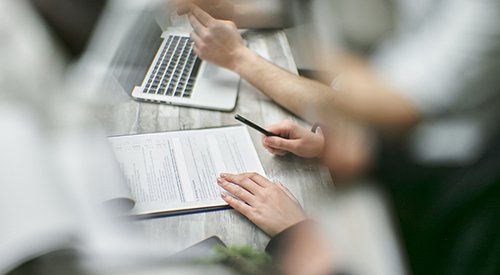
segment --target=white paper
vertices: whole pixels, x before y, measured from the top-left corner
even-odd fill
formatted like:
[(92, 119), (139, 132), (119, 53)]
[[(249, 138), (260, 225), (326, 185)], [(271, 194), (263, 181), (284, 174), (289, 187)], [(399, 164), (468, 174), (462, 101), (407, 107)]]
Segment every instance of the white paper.
[(264, 171), (256, 152), (246, 127), (240, 126), (213, 129), (195, 130), (116, 137), (109, 138), (117, 159), (137, 204), (132, 212), (136, 215), (222, 206), (227, 205), (220, 197), (221, 190), (215, 181), (221, 172), (233, 173), (256, 172), (264, 175)]

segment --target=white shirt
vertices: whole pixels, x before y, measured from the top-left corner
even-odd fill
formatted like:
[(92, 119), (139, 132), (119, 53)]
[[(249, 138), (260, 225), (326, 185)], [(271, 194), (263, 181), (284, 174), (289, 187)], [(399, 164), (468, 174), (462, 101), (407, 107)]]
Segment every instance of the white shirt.
[(396, 33), (380, 45), (373, 56), (373, 63), (380, 76), (386, 80), (388, 84), (408, 98), (420, 111), (425, 119), (411, 132), (410, 143), (411, 152), (416, 160), (425, 163), (469, 163), (476, 159), (493, 134), (493, 129), (498, 127), (500, 119), (500, 0), (397, 0)]

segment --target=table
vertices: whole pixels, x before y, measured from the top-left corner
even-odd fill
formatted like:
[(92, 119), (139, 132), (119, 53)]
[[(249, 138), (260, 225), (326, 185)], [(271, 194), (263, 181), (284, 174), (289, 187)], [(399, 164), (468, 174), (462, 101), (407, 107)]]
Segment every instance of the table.
[[(89, 51), (68, 73), (69, 81), (75, 81), (76, 86), (70, 85), (60, 91), (67, 95), (75, 92), (76, 102), (82, 103), (104, 127), (107, 135), (132, 134), (230, 125), (235, 124), (233, 113), (238, 112), (264, 126), (288, 118), (304, 123), (278, 106), (246, 82), (242, 81), (236, 111), (228, 113), (135, 102), (110, 80), (107, 87), (98, 86), (96, 81), (106, 73), (107, 66), (121, 36), (130, 25), (135, 13), (144, 1), (128, 0), (110, 0), (108, 9), (104, 15)], [(266, 152), (260, 142), (260, 134), (251, 130), (251, 135), (269, 179), (280, 181), (289, 187), (309, 213), (326, 212), (329, 220), (335, 223), (334, 227), (328, 229), (337, 250), (336, 264), (348, 266), (352, 273), (369, 274), (404, 274), (401, 256), (386, 207), (375, 191), (368, 188), (346, 193), (330, 192), (333, 185), (328, 171), (314, 163), (294, 157), (276, 158)], [(177, 251), (212, 235), (218, 235), (228, 244), (250, 245), (261, 250), (267, 243), (268, 237), (240, 215), (231, 210), (221, 211), (134, 221), (133, 226), (155, 246)], [(251, 32), (244, 34), (251, 48), (267, 57), (276, 64), (294, 73), (296, 69), (287, 40), (282, 31)], [(68, 255), (64, 252), (59, 254), (40, 257), (39, 261), (31, 262), (23, 266), (18, 274), (69, 274), (69, 270), (78, 269), (78, 254), (73, 260), (68, 260)], [(62, 66), (55, 66), (53, 56), (41, 56), (51, 62), (40, 61), (36, 71), (44, 71), (37, 75), (60, 76), (55, 70), (62, 70)], [(70, 97), (59, 97), (60, 102), (69, 103)], [(325, 199), (333, 195), (334, 204)], [(74, 120), (68, 119), (67, 123), (73, 126)], [(42, 30), (33, 29), (33, 33), (41, 33)], [(59, 103), (55, 102), (50, 109)]]
[[(300, 123), (304, 123), (276, 104), (245, 81), (241, 81), (239, 89), (239, 95), (234, 112), (222, 112), (158, 104), (138, 102), (125, 95), (121, 88), (110, 84), (99, 91), (99, 96), (105, 104), (99, 103), (96, 114), (104, 126), (108, 135), (122, 135), (205, 128), (238, 124), (233, 115), (238, 113), (261, 125), (270, 125), (286, 119), (294, 119)], [(157, 218), (138, 221), (138, 225), (154, 245), (170, 247), (175, 252), (213, 235), (217, 235), (227, 244), (249, 245), (262, 250), (270, 239), (260, 230), (246, 219), (233, 210), (221, 210), (212, 212)], [(313, 162), (290, 156), (284, 158), (274, 157), (264, 149), (261, 143), (261, 134), (250, 129), (251, 136), (263, 166), (269, 179), (281, 182), (287, 186), (303, 205), (306, 211), (313, 211), (319, 201), (318, 197), (334, 185), (327, 170)], [(287, 70), (297, 74), (297, 69), (285, 34), (279, 30), (272, 31), (246, 32), (244, 36), (250, 48)], [(117, 15), (105, 17), (110, 19), (101, 23), (101, 29), (109, 31), (106, 26), (122, 26), (121, 30), (114, 28), (113, 34), (101, 33), (106, 39), (106, 48), (112, 48), (109, 43), (109, 35), (117, 35), (131, 25), (127, 21), (134, 17), (121, 4), (116, 10), (108, 11)], [(112, 49), (102, 55), (106, 55), (112, 54)], [(137, 9), (132, 5), (131, 11)], [(127, 13), (127, 17), (119, 16)]]
[[(340, 194), (334, 190), (331, 177), (328, 171), (313, 161), (309, 161), (292, 156), (281, 158), (270, 155), (262, 146), (260, 134), (250, 129), (251, 136), (266, 173), (271, 180), (280, 181), (288, 187), (301, 203), (305, 210), (311, 214), (326, 213), (322, 218), (335, 224), (328, 229), (337, 252), (336, 264), (349, 267), (354, 273), (387, 274), (405, 274), (400, 248), (392, 226), (392, 221), (383, 197), (371, 187), (355, 189), (351, 192)], [(231, 125), (237, 124), (233, 117), (236, 112), (262, 125), (269, 125), (285, 119), (292, 119), (306, 126), (304, 122), (277, 105), (245, 81), (241, 82), (236, 109), (232, 112), (222, 112), (139, 102), (133, 100), (111, 79), (107, 79), (105, 87), (94, 87), (82, 86), (83, 93), (89, 102), (88, 106), (94, 106), (95, 116), (103, 124), (107, 135), (122, 135), (193, 129)], [(227, 245), (250, 245), (257, 249), (263, 249), (270, 238), (246, 219), (232, 210), (219, 211), (134, 221), (134, 226), (145, 236), (152, 246), (178, 251), (213, 235), (218, 235)], [(137, 11), (140, 7), (138, 2), (133, 0), (117, 0), (111, 2), (98, 31), (95, 35), (96, 39), (83, 63), (85, 77), (94, 81), (106, 73), (107, 66), (123, 35), (130, 26)], [(280, 29), (271, 31), (246, 32), (244, 36), (250, 48), (267, 58), (277, 65), (296, 74), (297, 70), (286, 36)]]

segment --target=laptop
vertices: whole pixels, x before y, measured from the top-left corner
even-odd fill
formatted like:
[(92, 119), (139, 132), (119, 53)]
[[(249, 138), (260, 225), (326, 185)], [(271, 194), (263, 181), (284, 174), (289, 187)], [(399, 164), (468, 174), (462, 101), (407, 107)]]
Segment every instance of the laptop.
[(194, 52), (194, 43), (188, 33), (180, 32), (173, 28), (168, 28), (164, 32), (150, 14), (146, 13), (138, 17), (131, 30), (122, 43), (116, 54), (113, 62), (114, 74), (120, 84), (135, 100), (163, 104), (167, 104), (223, 111), (231, 111), (235, 108), (240, 81), (240, 77), (235, 73), (199, 59)]

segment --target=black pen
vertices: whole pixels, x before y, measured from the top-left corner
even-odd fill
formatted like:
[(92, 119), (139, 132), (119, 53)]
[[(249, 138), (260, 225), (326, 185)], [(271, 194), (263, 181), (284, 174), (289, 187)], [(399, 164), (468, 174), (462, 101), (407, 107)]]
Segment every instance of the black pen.
[(283, 138), (283, 137), (268, 131), (254, 123), (246, 119), (238, 114), (236, 114), (235, 117), (235, 119), (256, 130), (268, 137), (279, 137)]

